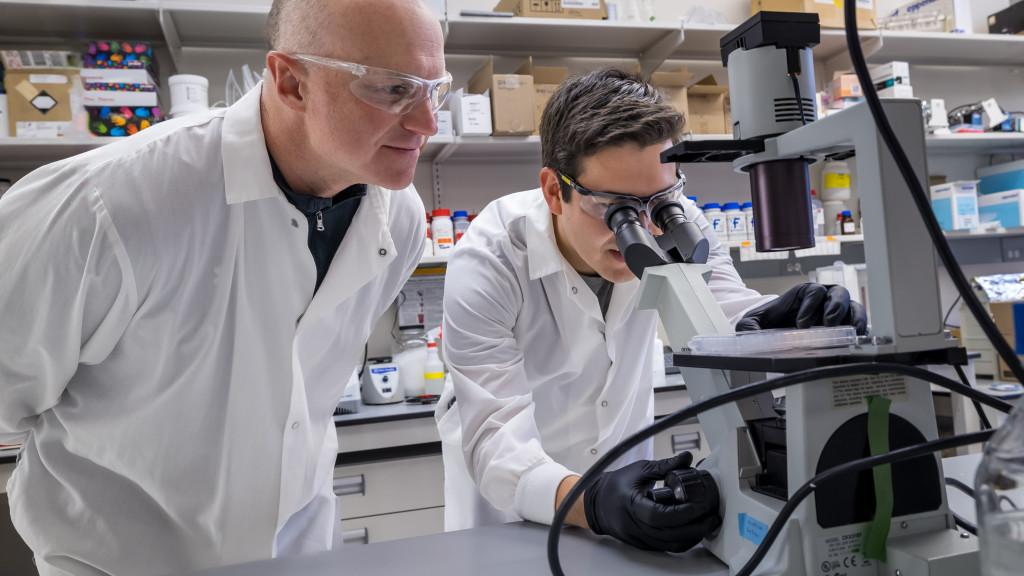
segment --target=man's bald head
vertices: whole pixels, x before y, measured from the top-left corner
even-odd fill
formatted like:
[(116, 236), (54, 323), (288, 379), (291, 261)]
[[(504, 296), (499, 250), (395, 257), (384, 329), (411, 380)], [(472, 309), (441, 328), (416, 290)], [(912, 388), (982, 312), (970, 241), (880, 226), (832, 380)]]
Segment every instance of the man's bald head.
[(436, 17), (425, 3), (415, 0), (274, 0), (267, 20), (266, 36), (270, 49), (286, 53), (319, 53), (316, 49), (324, 45), (323, 33), (328, 30), (333, 35), (358, 33), (379, 23), (405, 20), (404, 24), (417, 19), (436, 22)]

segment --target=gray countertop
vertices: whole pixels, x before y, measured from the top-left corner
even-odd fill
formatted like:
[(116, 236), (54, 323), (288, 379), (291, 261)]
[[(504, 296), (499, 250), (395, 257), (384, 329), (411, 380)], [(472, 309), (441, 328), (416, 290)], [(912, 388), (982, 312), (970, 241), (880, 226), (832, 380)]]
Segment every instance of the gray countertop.
[[(546, 553), (547, 526), (524, 522), (506, 524), (367, 545), (354, 545), (323, 553), (262, 561), (195, 572), (193, 576), (323, 576), (339, 574), (418, 576), (542, 576), (550, 573)], [(726, 576), (728, 571), (725, 565), (701, 547), (680, 555), (642, 551), (607, 537), (600, 537), (579, 529), (570, 528), (563, 531), (560, 543), (560, 559), (566, 576), (581, 575), (693, 575)]]

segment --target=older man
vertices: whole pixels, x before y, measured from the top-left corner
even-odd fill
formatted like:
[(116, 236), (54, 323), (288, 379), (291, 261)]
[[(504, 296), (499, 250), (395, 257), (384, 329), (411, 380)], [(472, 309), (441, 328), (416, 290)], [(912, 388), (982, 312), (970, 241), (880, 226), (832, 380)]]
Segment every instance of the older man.
[(18, 182), (0, 202), (0, 399), (0, 444), (23, 443), (20, 461), (8, 486), (14, 524), (33, 551), (41, 575), (163, 574), (330, 548), (341, 540), (331, 476), (337, 449), (332, 413), (373, 325), (399, 291), (421, 255), (424, 207), (411, 185), (420, 147), (436, 130), (435, 113), (448, 92), (440, 27), (430, 7), (405, 0), (275, 0), (268, 21), (269, 51), (265, 81), (231, 108), (162, 123), (124, 141), (39, 169)]

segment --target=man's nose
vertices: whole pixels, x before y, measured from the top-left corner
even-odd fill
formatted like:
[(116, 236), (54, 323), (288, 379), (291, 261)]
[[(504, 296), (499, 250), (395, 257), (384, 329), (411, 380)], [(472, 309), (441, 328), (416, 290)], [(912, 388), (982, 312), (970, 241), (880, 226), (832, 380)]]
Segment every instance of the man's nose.
[(437, 115), (433, 108), (430, 98), (423, 98), (408, 112), (404, 116), (402, 120), (402, 125), (409, 130), (423, 135), (429, 137), (435, 135), (438, 129), (437, 122)]

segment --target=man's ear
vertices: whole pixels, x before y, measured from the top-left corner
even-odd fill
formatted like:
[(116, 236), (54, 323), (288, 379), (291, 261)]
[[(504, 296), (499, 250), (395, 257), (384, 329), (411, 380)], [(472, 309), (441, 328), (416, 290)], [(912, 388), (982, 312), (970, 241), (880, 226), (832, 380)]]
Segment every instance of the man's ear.
[(561, 194), (561, 187), (557, 173), (551, 168), (546, 167), (541, 170), (540, 175), (541, 187), (545, 200), (548, 205), (550, 211), (557, 216), (561, 216), (563, 209), (563, 202)]
[(306, 68), (295, 59), (280, 52), (270, 51), (266, 59), (268, 74), (264, 90), (268, 89), (283, 105), (297, 112), (305, 111), (306, 105), (305, 91)]

